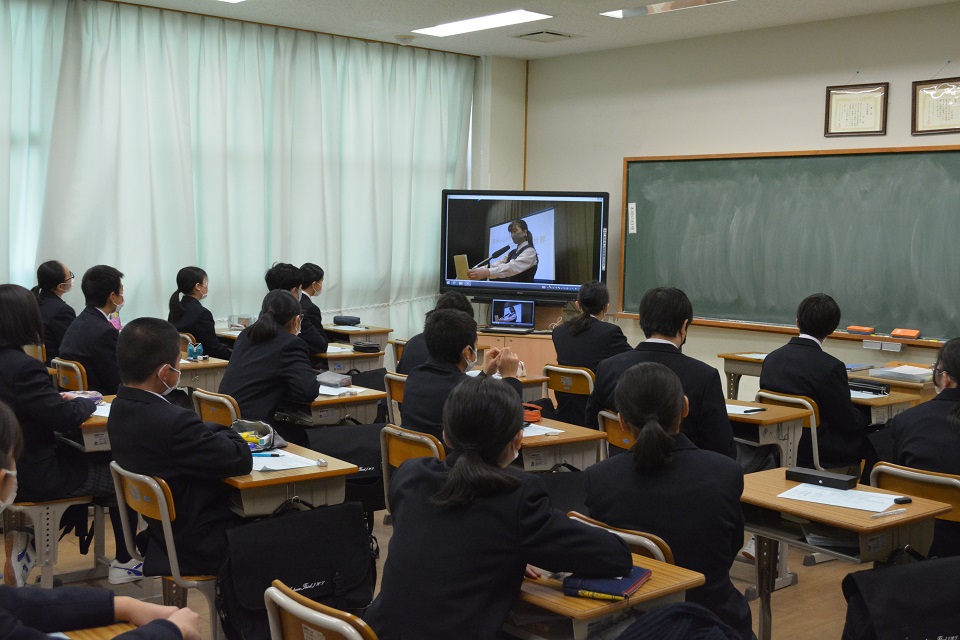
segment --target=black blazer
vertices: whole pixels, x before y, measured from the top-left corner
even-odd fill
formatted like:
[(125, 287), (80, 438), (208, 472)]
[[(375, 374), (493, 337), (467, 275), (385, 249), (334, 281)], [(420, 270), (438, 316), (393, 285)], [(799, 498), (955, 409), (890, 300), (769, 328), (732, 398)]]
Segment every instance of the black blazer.
[(714, 452), (697, 449), (682, 433), (674, 436), (672, 459), (665, 470), (655, 476), (640, 474), (635, 468), (632, 454), (617, 455), (584, 470), (586, 502), (591, 516), (609, 525), (652, 533), (661, 537), (670, 545), (677, 565), (703, 573), (707, 579), (704, 585), (687, 592), (687, 600), (707, 607), (747, 639), (752, 638), (750, 609), (744, 597), (731, 583), (729, 569), (744, 541), (744, 522), (740, 501), (743, 488), (743, 473), (738, 463)]
[(195, 339), (202, 344), (204, 355), (227, 360), (231, 358), (231, 350), (220, 342), (216, 334), (214, 319), (211, 312), (202, 305), (200, 301), (191, 296), (182, 296), (181, 302), (183, 309), (183, 315), (175, 322), (168, 314), (168, 320), (175, 325), (178, 331), (192, 334)]
[(301, 332), (299, 336), (307, 345), (311, 354), (326, 353), (330, 340), (323, 327), (321, 310), (312, 301), (310, 296), (306, 294), (301, 294), (300, 301), (302, 311), (304, 315), (301, 325)]
[[(49, 640), (48, 633), (94, 628), (114, 624), (114, 594), (107, 589), (99, 588), (65, 586), (54, 589), (15, 588), (0, 585), (0, 638), (7, 640)], [(183, 640), (178, 627), (168, 620), (156, 620), (115, 637), (127, 640)]]
[(689, 400), (689, 414), (682, 422), (681, 431), (699, 448), (717, 452), (732, 458), (737, 458), (732, 429), (728, 416), (719, 373), (716, 369), (700, 361), (685, 355), (673, 344), (642, 342), (630, 351), (607, 359), (599, 364), (594, 392), (587, 403), (586, 424), (594, 427), (598, 424), (597, 415), (601, 409), (615, 410), (614, 392), (623, 372), (635, 364), (643, 362), (656, 362), (666, 366), (676, 373)]
[[(557, 364), (565, 366), (586, 367), (595, 373), (601, 361), (612, 356), (629, 351), (631, 348), (621, 330), (617, 325), (589, 317), (590, 326), (585, 330), (575, 335), (570, 334), (570, 323), (563, 323), (553, 328), (552, 337), (557, 356)], [(557, 402), (557, 417), (562, 421), (583, 426), (587, 402), (587, 397), (555, 391)]]
[[(836, 465), (857, 462), (864, 454), (868, 418), (851, 401), (848, 377), (843, 362), (827, 353), (817, 344), (809, 339), (795, 337), (782, 347), (768, 354), (763, 362), (760, 379), (760, 388), (769, 391), (807, 396), (817, 403), (820, 414), (820, 425), (817, 431), (821, 462)], [(812, 442), (805, 429), (798, 450), (798, 459), (801, 464), (812, 466)]]
[(624, 575), (631, 568), (631, 557), (623, 542), (613, 534), (573, 521), (552, 507), (538, 476), (507, 467), (505, 471), (518, 480), (518, 486), (506, 493), (477, 499), (467, 506), (442, 511), (431, 503), (429, 498), (443, 486), (447, 472), (458, 456), (455, 452), (443, 462), (430, 458), (413, 459), (402, 464), (391, 479), (389, 495), (394, 527), (379, 594), (364, 616), (381, 640), (452, 638), (460, 640), (491, 640), (499, 637), (499, 631), (519, 593), (527, 562), (549, 571), (571, 571), (596, 578)]
[(116, 348), (119, 332), (97, 307), (87, 306), (77, 317), (67, 330), (61, 343), (60, 358), (79, 362), (85, 367), (89, 389), (98, 391), (105, 395), (115, 395), (120, 384), (119, 368), (117, 360)]
[(83, 484), (87, 476), (87, 462), (80, 451), (57, 442), (55, 432), (78, 428), (95, 410), (94, 402), (84, 397), (65, 401), (56, 390), (44, 364), (17, 348), (0, 346), (0, 399), (11, 407), (20, 423), (24, 440), (24, 450), (18, 462), (18, 499), (22, 501), (46, 501), (65, 497)]
[[(443, 443), (442, 428), (442, 415), (445, 402), (448, 396), (456, 386), (468, 378), (467, 374), (459, 370), (456, 365), (442, 362), (429, 358), (425, 364), (417, 367), (409, 374), (404, 386), (404, 400), (401, 413), (402, 427), (433, 435)], [(518, 401), (522, 396), (522, 385), (517, 378), (504, 378), (505, 382), (511, 386), (518, 393)]]
[(47, 291), (41, 291), (39, 298), (39, 305), (44, 331), (44, 342), (46, 350), (47, 363), (54, 357), (58, 357), (61, 342), (66, 331), (70, 325), (76, 318), (76, 314), (73, 308), (54, 293)]
[(316, 398), (319, 390), (316, 371), (311, 366), (307, 345), (291, 333), (281, 329), (273, 338), (258, 344), (252, 343), (249, 338), (249, 327), (239, 335), (219, 389), (220, 393), (231, 395), (239, 404), (242, 419), (273, 421), (274, 414), (282, 401), (287, 400), (310, 403)]
[[(163, 478), (170, 485), (177, 513), (173, 528), (181, 571), (187, 574), (216, 574), (225, 556), (226, 546), (225, 530), (244, 521), (230, 510), (226, 484), (221, 483), (222, 478), (250, 473), (252, 460), (248, 444), (230, 428), (201, 420), (195, 412), (172, 404), (162, 397), (144, 390), (121, 386), (108, 418), (108, 429), (113, 457), (120, 466), (129, 471)], [(169, 563), (159, 521), (148, 521), (149, 545), (145, 557), (145, 573), (152, 575), (169, 574)]]
[(400, 360), (397, 364), (397, 373), (408, 375), (416, 367), (426, 362), (429, 357), (429, 354), (423, 333), (420, 333), (409, 339), (404, 347)]

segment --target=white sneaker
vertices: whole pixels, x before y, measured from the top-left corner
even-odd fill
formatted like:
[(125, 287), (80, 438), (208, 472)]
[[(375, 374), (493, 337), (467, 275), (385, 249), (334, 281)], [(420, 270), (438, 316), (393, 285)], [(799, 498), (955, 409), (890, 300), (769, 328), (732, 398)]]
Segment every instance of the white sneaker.
[(741, 550), (739, 555), (747, 561), (751, 563), (755, 563), (756, 549), (756, 541), (753, 535)]
[(136, 559), (132, 559), (125, 563), (121, 563), (114, 559), (110, 565), (108, 577), (108, 583), (116, 585), (135, 581), (143, 578), (142, 563)]
[(24, 531), (13, 531), (6, 536), (6, 558), (4, 570), (4, 581), (9, 586), (23, 587), (28, 576), (36, 562), (36, 552), (34, 534)]

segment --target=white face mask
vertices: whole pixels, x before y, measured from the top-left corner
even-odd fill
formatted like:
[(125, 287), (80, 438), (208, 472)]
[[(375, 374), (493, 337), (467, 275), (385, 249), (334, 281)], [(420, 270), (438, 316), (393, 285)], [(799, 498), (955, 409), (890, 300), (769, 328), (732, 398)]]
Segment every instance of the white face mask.
[(472, 346), (471, 348), (476, 356), (471, 360), (465, 357), (464, 358), (467, 364), (467, 371), (471, 370), (476, 366), (478, 359), (478, 355), (476, 350)]
[(0, 500), (0, 514), (10, 505), (15, 503), (18, 488), (17, 473), (18, 472), (7, 470), (7, 475), (13, 478), (13, 488), (8, 500)]
[(170, 367), (171, 370), (176, 371), (178, 375), (176, 383), (172, 386), (168, 386), (158, 372), (158, 377), (165, 388), (161, 395), (165, 396), (172, 392), (179, 384), (181, 377), (181, 372), (173, 367)]

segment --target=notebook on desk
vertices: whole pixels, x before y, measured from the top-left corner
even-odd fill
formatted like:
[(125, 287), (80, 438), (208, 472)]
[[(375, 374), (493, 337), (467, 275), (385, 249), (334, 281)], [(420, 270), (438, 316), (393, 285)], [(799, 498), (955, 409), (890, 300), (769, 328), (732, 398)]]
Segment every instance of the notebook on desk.
[(491, 303), (490, 327), (485, 330), (492, 332), (526, 334), (531, 333), (534, 328), (534, 312), (535, 306), (533, 301), (523, 300), (516, 300), (494, 299)]

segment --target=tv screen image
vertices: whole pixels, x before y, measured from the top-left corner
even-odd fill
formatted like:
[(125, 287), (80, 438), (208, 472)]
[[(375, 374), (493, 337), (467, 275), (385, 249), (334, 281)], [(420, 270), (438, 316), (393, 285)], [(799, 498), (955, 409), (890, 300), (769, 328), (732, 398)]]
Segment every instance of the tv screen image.
[[(482, 299), (512, 295), (541, 300), (574, 300), (581, 284), (591, 280), (605, 281), (607, 232), (609, 213), (609, 194), (601, 192), (555, 192), (444, 190), (442, 196), (441, 227), (441, 290), (459, 290), (465, 294)], [(515, 221), (522, 221), (529, 233), (511, 236), (510, 227)], [(476, 268), (494, 266), (490, 278), (478, 279)]]

